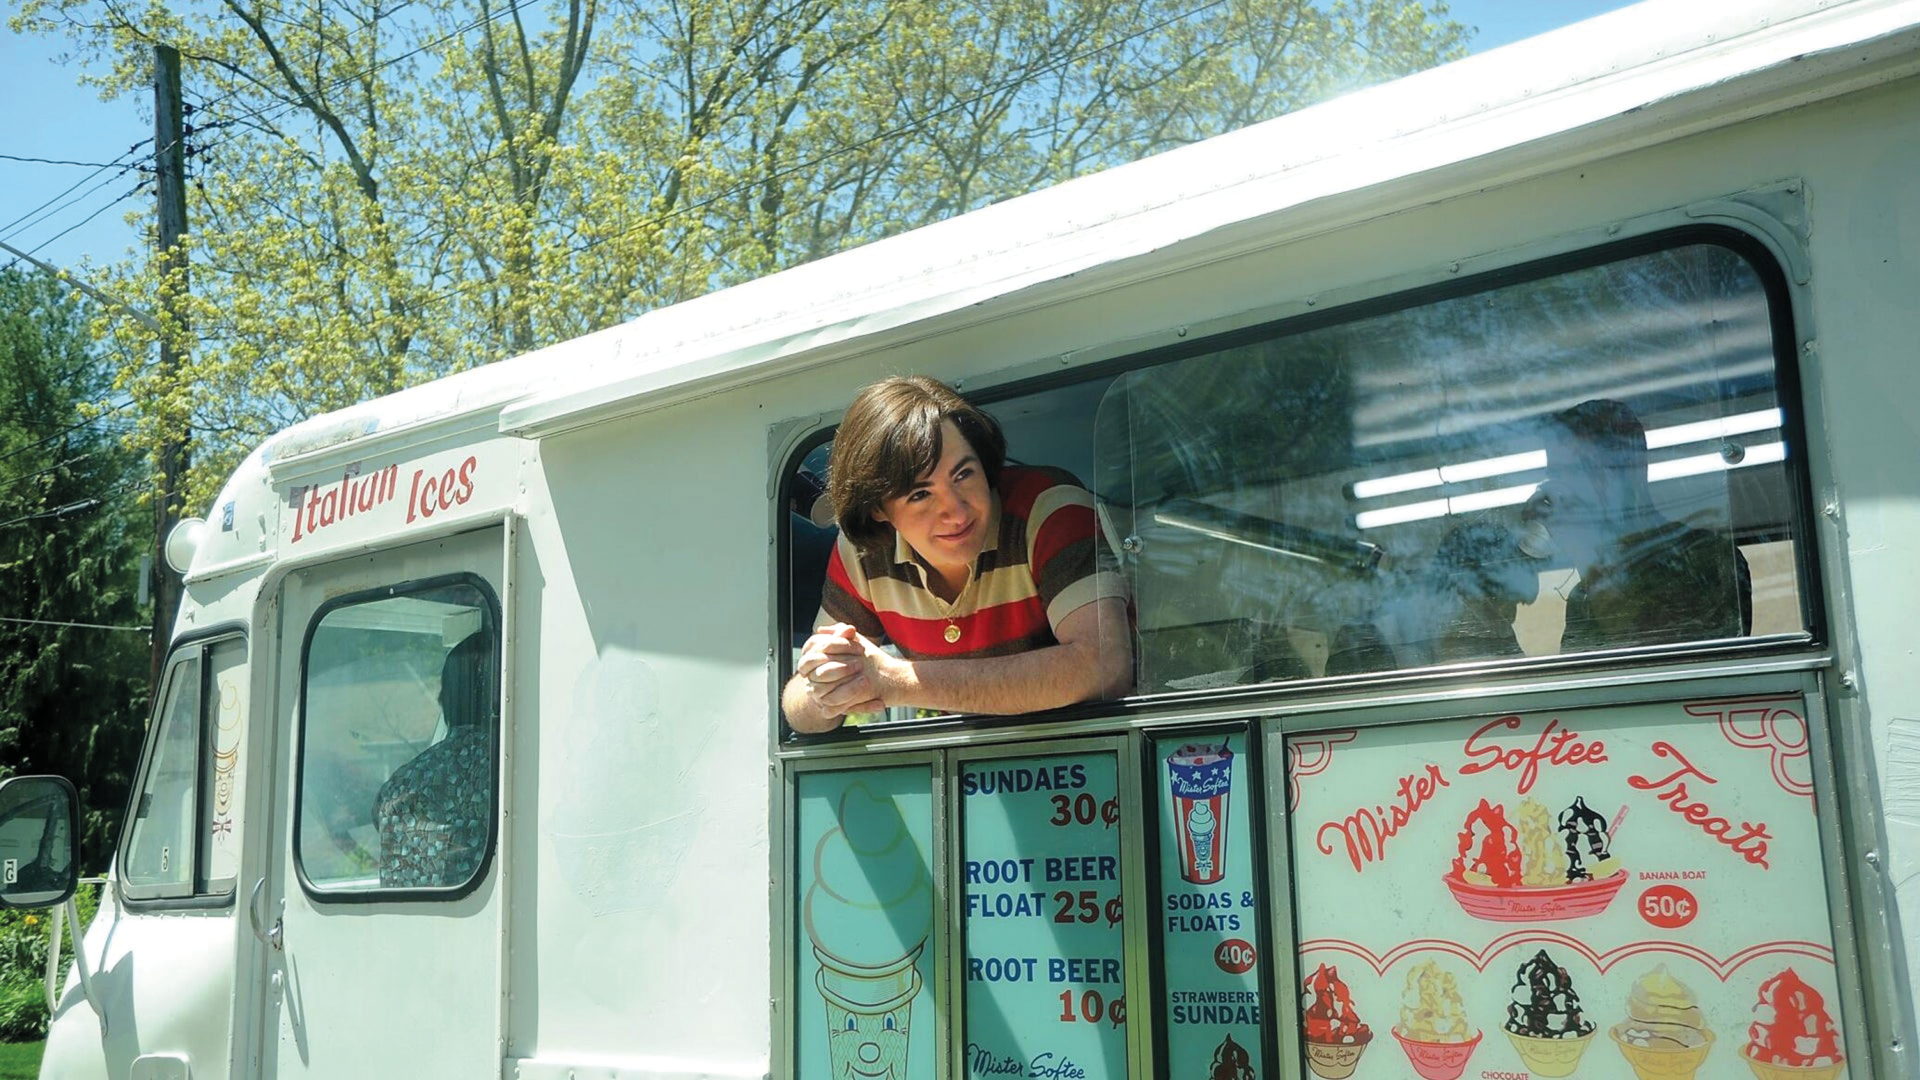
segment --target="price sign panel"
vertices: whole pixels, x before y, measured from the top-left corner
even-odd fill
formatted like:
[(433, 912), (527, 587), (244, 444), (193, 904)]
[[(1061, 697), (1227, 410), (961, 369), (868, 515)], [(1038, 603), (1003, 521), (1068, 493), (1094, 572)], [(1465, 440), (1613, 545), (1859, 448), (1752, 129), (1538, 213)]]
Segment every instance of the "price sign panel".
[(896, 1080), (929, 1080), (936, 1075), (934, 1026), (944, 1021), (934, 1008), (932, 853), (931, 770), (923, 766), (803, 774), (798, 778), (799, 948), (796, 994), (796, 1074), (802, 1078), (884, 1076)]
[(1243, 734), (1156, 742), (1160, 843), (1159, 913), (1156, 929), (1162, 944), (1166, 998), (1158, 1003), (1168, 1048), (1168, 1068), (1172, 1074), (1247, 1080), (1265, 1076), (1261, 1035), (1259, 902), (1250, 829), (1251, 797)]
[(961, 771), (963, 878), (957, 891), (965, 904), (966, 1068), (969, 1078), (1040, 1077), (1075, 1080), (1125, 1075), (1127, 1069), (1117, 766), (1111, 753), (969, 762)]

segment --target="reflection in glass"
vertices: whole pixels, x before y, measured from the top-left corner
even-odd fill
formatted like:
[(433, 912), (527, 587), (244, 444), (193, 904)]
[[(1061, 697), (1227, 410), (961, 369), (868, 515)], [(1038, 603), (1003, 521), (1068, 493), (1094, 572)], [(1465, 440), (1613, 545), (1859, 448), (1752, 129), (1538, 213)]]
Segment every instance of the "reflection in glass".
[(480, 868), (491, 844), (499, 702), (498, 643), (486, 598), (474, 586), (458, 585), (328, 610), (313, 633), (307, 659), (297, 853), (307, 882), (320, 889), (449, 888), (466, 884)]
[(1120, 535), (1136, 608), (1141, 690), (1190, 689), (1805, 630), (1770, 309), (1758, 274), (1735, 252), (1695, 244), (1200, 355), (1120, 375), (1104, 394), (1095, 423), (1094, 488)]
[(156, 721), (160, 728), (153, 743), (122, 859), (119, 876), (131, 887), (158, 890), (155, 895), (190, 895), (195, 871), (195, 808), (200, 730), (201, 667), (197, 648), (190, 658), (173, 664), (167, 676), (164, 703)]

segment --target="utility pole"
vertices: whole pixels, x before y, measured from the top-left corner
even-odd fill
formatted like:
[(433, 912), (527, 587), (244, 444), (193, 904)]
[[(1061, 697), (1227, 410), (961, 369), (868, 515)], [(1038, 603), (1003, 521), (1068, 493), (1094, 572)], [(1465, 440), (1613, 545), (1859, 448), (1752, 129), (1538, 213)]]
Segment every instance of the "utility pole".
[[(159, 315), (170, 331), (160, 334), (160, 382), (170, 386), (182, 360), (175, 343), (185, 341), (187, 329), (184, 300), (188, 285), (187, 253), (179, 244), (186, 231), (185, 180), (185, 129), (182, 102), (180, 55), (172, 46), (155, 45), (155, 165), (157, 200), (157, 240), (162, 266)], [(157, 698), (171, 627), (179, 605), (182, 581), (168, 565), (163, 552), (166, 538), (179, 519), (182, 483), (188, 464), (184, 417), (177, 421), (162, 408), (158, 419), (162, 426), (162, 439), (156, 462), (160, 484), (153, 501), (155, 536), (151, 562), (153, 615), (150, 692)]]

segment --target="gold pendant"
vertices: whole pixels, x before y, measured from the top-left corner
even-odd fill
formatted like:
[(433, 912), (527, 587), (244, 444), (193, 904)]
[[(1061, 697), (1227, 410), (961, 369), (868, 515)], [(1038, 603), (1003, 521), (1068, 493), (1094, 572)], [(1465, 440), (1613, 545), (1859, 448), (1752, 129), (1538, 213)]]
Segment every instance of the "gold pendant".
[(949, 623), (944, 632), (944, 637), (947, 643), (951, 644), (958, 642), (962, 633), (961, 629), (955, 624)]

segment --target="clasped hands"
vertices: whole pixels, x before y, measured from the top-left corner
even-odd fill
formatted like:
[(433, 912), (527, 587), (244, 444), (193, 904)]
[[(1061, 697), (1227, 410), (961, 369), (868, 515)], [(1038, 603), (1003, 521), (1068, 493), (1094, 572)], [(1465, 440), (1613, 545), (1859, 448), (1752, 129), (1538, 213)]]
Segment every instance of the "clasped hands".
[(883, 711), (888, 705), (888, 692), (900, 684), (898, 668), (904, 664), (848, 624), (837, 623), (817, 629), (805, 642), (795, 672), (805, 680), (806, 691), (811, 701), (829, 716)]

